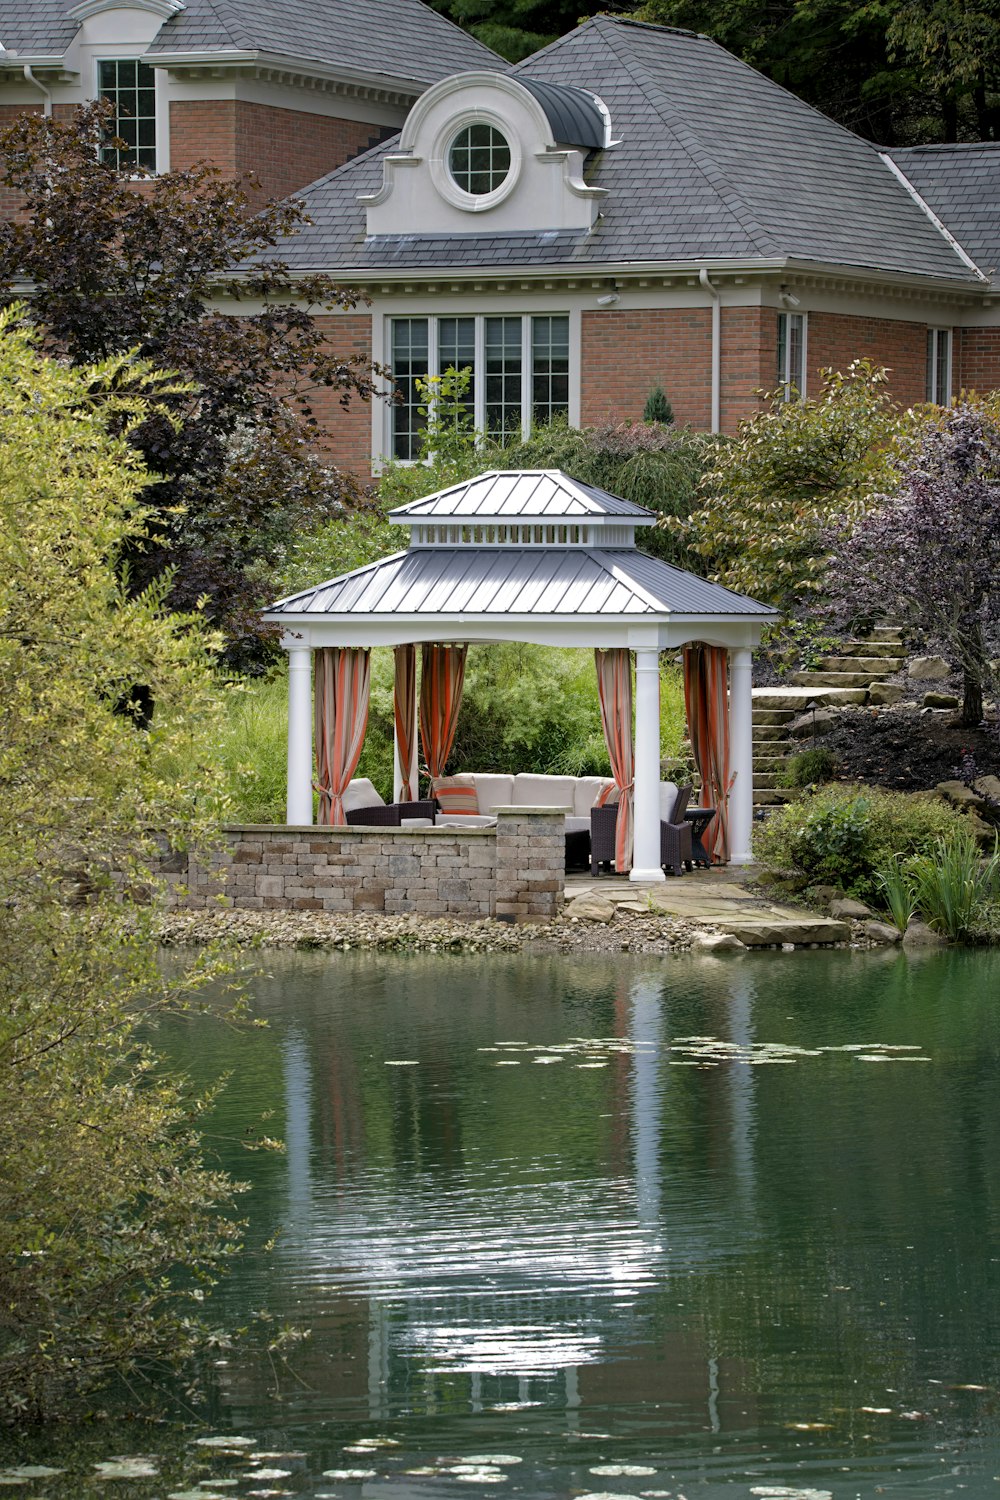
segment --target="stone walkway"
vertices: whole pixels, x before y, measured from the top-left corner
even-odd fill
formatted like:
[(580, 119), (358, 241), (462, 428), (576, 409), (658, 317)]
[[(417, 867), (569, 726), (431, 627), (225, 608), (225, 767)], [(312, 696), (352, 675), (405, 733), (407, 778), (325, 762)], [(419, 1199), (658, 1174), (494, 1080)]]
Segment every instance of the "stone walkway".
[(670, 877), (662, 884), (643, 886), (630, 884), (626, 877), (570, 874), (566, 877), (566, 902), (584, 894), (601, 895), (630, 914), (654, 912), (677, 917), (692, 924), (731, 934), (750, 947), (785, 945), (806, 946), (850, 941), (850, 923), (772, 902), (760, 892), (746, 888), (747, 867), (735, 870), (720, 868), (690, 872), (681, 877)]

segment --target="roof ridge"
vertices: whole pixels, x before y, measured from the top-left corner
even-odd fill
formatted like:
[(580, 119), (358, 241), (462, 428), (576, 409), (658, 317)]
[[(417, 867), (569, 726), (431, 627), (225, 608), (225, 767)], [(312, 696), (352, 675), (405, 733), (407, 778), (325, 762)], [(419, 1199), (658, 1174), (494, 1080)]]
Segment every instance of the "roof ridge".
[(1000, 141), (981, 140), (972, 142), (941, 142), (921, 143), (910, 146), (900, 147), (895, 146), (883, 148), (885, 153), (894, 157), (903, 154), (960, 152), (971, 151), (1000, 151)]
[[(707, 154), (707, 150), (700, 138), (666, 100), (661, 87), (649, 74), (642, 60), (630, 56), (624, 57), (609, 38), (609, 43), (620, 63), (631, 75), (664, 124), (670, 129), (688, 155), (693, 165), (737, 219), (760, 254), (779, 254), (782, 248), (764, 229), (742, 195), (718, 166)], [(681, 33), (700, 41), (712, 40), (697, 33)], [(667, 32), (668, 28), (654, 27), (650, 29)]]
[(259, 45), (257, 41), (249, 31), (243, 29), (242, 18), (237, 11), (237, 25), (235, 29), (230, 25), (229, 16), (229, 6), (226, 0), (204, 0), (207, 9), (214, 15), (221, 29), (232, 43), (254, 49)]

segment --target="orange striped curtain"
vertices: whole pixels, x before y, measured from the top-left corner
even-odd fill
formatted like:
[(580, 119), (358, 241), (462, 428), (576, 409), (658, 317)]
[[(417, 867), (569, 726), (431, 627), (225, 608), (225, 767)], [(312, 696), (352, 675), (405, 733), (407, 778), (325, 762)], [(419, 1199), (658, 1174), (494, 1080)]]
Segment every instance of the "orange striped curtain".
[(414, 800), (415, 790), (411, 787), (410, 779), (414, 742), (416, 700), (416, 650), (413, 644), (397, 646), (394, 650), (394, 717), (401, 781), (399, 799), (402, 803)]
[(322, 648), (314, 651), (314, 702), (317, 779), (316, 788), (319, 794), (319, 824), (339, 826), (345, 823), (343, 796), (359, 762), (368, 718), (370, 674), (370, 652), (365, 648)]
[(595, 648), (595, 659), (602, 728), (609, 755), (615, 787), (607, 790), (598, 801), (604, 802), (616, 787), (619, 792), (619, 811), (617, 820), (615, 865), (617, 874), (631, 871), (633, 855), (633, 788), (634, 766), (632, 672), (630, 652), (624, 648), (601, 649)]
[(464, 682), (467, 646), (426, 643), (421, 647), (420, 732), (424, 758), (432, 780), (444, 775), (446, 764), (454, 742)]
[(688, 731), (701, 782), (701, 801), (703, 805), (716, 807), (717, 812), (703, 840), (714, 862), (719, 864), (728, 863), (730, 854), (728, 797), (733, 781), (729, 767), (728, 650), (699, 643), (694, 643), (684, 648), (684, 686)]

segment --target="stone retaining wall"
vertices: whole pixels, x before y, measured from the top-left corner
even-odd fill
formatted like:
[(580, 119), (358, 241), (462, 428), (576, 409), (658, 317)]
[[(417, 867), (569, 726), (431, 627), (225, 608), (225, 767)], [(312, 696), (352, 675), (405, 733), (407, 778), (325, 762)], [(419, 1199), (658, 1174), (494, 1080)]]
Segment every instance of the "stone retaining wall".
[(260, 910), (312, 910), (339, 913), (423, 914), (428, 916), (499, 917), (511, 920), (549, 920), (562, 909), (564, 897), (564, 818), (550, 809), (499, 809), (496, 828), (337, 828), (241, 825), (223, 829), (224, 847), (205, 859), (176, 856), (165, 862), (170, 907), (192, 909), (220, 906)]

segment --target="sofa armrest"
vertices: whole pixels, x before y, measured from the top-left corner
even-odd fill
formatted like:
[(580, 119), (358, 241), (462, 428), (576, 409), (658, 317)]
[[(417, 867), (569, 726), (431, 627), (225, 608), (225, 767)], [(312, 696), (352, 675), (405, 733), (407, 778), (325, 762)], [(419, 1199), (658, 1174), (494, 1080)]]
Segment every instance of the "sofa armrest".
[(345, 812), (345, 821), (348, 826), (383, 826), (396, 827), (400, 826), (400, 812), (398, 804), (378, 804), (367, 807), (355, 809)]
[(437, 802), (433, 799), (421, 800), (395, 804), (398, 808), (403, 822), (413, 819), (433, 820), (437, 809)]

